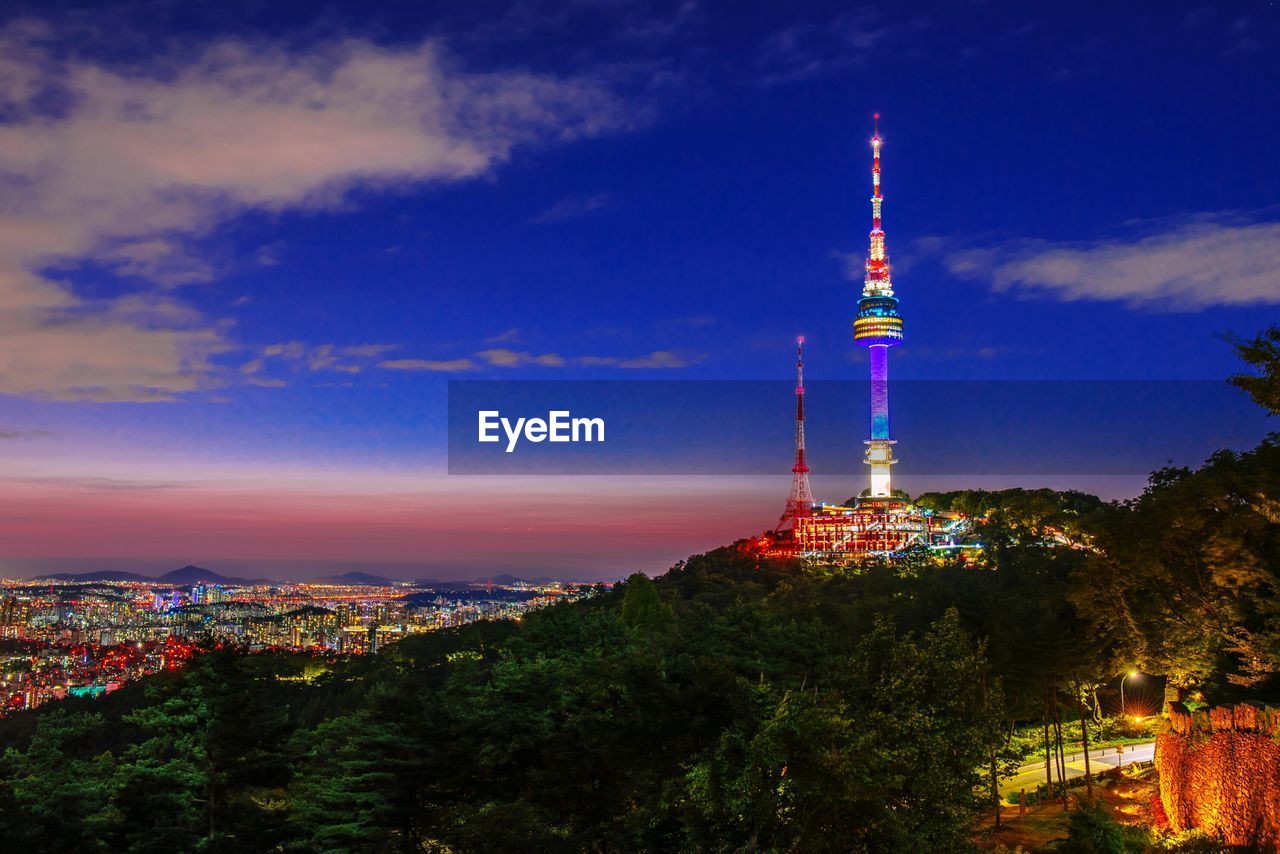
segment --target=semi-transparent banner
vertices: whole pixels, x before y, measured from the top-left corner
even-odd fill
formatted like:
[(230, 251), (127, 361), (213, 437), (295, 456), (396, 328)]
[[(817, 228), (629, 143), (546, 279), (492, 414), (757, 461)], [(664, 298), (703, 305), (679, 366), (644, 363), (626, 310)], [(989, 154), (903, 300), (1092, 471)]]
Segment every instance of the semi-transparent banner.
[[(896, 441), (894, 474), (931, 475), (1038, 474), (1143, 474), (1170, 464), (1195, 466), (1219, 448), (1247, 449), (1279, 426), (1237, 389), (1219, 381), (966, 381), (893, 381), (890, 391), (890, 436)], [(448, 469), (450, 474), (786, 474), (795, 457), (796, 399), (794, 383), (779, 381), (460, 381), (448, 382)], [(861, 473), (869, 429), (868, 382), (811, 380), (805, 387), (805, 432), (808, 464), (814, 475)]]

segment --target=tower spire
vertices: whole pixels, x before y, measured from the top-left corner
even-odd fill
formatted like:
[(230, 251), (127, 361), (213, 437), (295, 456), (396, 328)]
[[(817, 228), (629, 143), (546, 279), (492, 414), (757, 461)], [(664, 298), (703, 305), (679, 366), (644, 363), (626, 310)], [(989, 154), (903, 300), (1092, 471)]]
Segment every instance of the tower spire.
[(869, 248), (864, 281), (864, 296), (893, 296), (890, 272), (890, 265), (886, 250), (882, 218), (881, 159), (881, 150), (882, 142), (878, 132), (879, 113), (874, 113), (875, 130), (871, 141), (872, 149), (872, 174), (873, 194), (871, 198), (872, 208), (872, 227), (869, 237)]
[(779, 529), (785, 528), (789, 524), (793, 524), (796, 518), (812, 515), (813, 499), (808, 476), (809, 468), (806, 461), (804, 423), (803, 345), (805, 337), (801, 336), (797, 338), (797, 383), (795, 392), (797, 401), (795, 442), (796, 446), (795, 462), (792, 469), (793, 479), (785, 510), (779, 522)]
[(899, 344), (903, 337), (903, 321), (898, 312), (898, 301), (894, 295), (882, 221), (881, 154), (882, 141), (878, 131), (879, 114), (875, 112), (872, 144), (872, 227), (869, 237), (869, 251), (865, 266), (864, 286), (854, 324), (854, 342), (869, 348), (870, 376), (870, 437), (866, 442), (865, 462), (871, 467), (870, 497), (876, 498), (892, 496), (890, 469), (897, 460), (893, 458), (892, 447), (896, 442), (890, 438), (888, 391), (888, 348)]

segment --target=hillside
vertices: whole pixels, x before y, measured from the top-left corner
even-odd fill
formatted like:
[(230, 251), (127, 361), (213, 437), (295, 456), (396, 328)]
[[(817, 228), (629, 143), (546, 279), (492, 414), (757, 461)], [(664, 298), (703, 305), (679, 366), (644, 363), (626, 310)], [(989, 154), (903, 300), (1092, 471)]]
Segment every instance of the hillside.
[[(1218, 453), (1200, 471), (1158, 471), (1142, 498), (1122, 505), (1084, 501), (1076, 494), (983, 494), (992, 519), (980, 530), (987, 557), (978, 567), (918, 550), (894, 562), (843, 568), (764, 560), (744, 544), (690, 558), (654, 581), (637, 574), (608, 592), (531, 613), (519, 622), (487, 622), (407, 638), (373, 656), (348, 658), (212, 649), (183, 669), (131, 684), (99, 700), (69, 699), (0, 722), (0, 837), (16, 850), (416, 851), (957, 851), (969, 848), (978, 815), (992, 806), (990, 782), (1040, 751), (1040, 739), (1010, 739), (1017, 724), (1101, 717), (1116, 674), (1137, 666), (1215, 704), (1280, 695), (1280, 638), (1273, 632), (1280, 525), (1260, 495), (1280, 495), (1280, 443), (1270, 439), (1248, 454)], [(1057, 533), (1067, 522), (1087, 548), (1059, 544)], [(1153, 594), (1195, 589), (1196, 597)]]
[[(137, 684), (93, 704), (75, 701), (0, 723), (0, 744), (20, 748), (3, 769), (11, 781), (39, 763), (46, 788), (37, 802), (62, 805), (56, 814), (18, 810), (21, 820), (0, 828), (11, 839), (41, 839), (41, 850), (74, 850), (86, 833), (117, 849), (163, 840), (175, 850), (196, 848), (210, 824), (201, 803), (211, 796), (220, 802), (212, 821), (248, 851), (282, 844), (366, 850), (447, 844), (455, 850), (490, 850), (494, 843), (572, 852), (600, 844), (619, 849), (660, 848), (679, 838), (701, 849), (720, 839), (804, 842), (810, 850), (852, 833), (887, 844), (923, 834), (958, 841), (964, 833), (997, 695), (980, 693), (982, 661), (953, 614), (921, 619), (924, 631), (914, 636), (866, 613), (803, 615), (812, 596), (855, 604), (857, 577), (812, 574), (790, 564), (767, 564), (729, 547), (678, 566), (656, 583), (637, 575), (613, 592), (536, 612), (520, 624), (486, 623), (407, 639), (376, 657), (325, 664), (305, 656), (240, 656), (226, 650), (204, 656), (188, 671)], [(948, 720), (946, 754), (916, 747), (892, 709), (911, 710)], [(880, 744), (874, 761), (831, 765), (832, 738), (852, 755), (859, 744)], [(938, 788), (919, 792), (892, 782), (911, 770), (936, 776)], [(182, 744), (195, 737), (206, 745), (214, 767), (204, 767)], [(806, 829), (780, 819), (779, 809), (812, 812)], [(910, 812), (886, 808), (885, 792), (920, 805)], [(796, 790), (778, 795), (784, 767)], [(807, 788), (833, 774), (839, 785)], [(114, 754), (111, 770), (92, 757)], [(743, 797), (756, 805), (741, 815)], [(49, 749), (64, 757), (51, 766)]]

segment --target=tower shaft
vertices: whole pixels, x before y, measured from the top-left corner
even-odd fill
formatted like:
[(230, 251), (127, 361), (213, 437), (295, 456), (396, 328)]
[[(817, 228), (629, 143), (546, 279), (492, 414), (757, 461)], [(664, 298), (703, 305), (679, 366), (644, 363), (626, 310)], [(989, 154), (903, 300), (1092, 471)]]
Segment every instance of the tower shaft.
[(797, 371), (796, 400), (795, 461), (792, 468), (793, 478), (785, 509), (779, 523), (779, 529), (785, 528), (798, 518), (812, 515), (813, 499), (808, 475), (809, 471), (806, 458), (804, 423), (803, 345), (805, 340), (801, 336), (797, 341)]

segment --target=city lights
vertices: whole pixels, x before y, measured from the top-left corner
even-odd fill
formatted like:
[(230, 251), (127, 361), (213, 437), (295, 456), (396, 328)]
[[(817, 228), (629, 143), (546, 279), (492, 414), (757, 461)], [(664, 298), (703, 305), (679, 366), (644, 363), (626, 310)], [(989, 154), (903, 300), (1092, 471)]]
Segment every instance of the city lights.
[(328, 655), (370, 654), (409, 635), (491, 619), (518, 619), (528, 611), (557, 601), (588, 595), (592, 588), (566, 583), (452, 584), (440, 586), (348, 584), (200, 583), (174, 587), (158, 583), (95, 581), (43, 583), (6, 579), (0, 592), (0, 636), (6, 650), (0, 657), (0, 716), (69, 696), (101, 696), (145, 675), (181, 668), (202, 650), (215, 645), (231, 645), (249, 652), (273, 650), (303, 651)]

